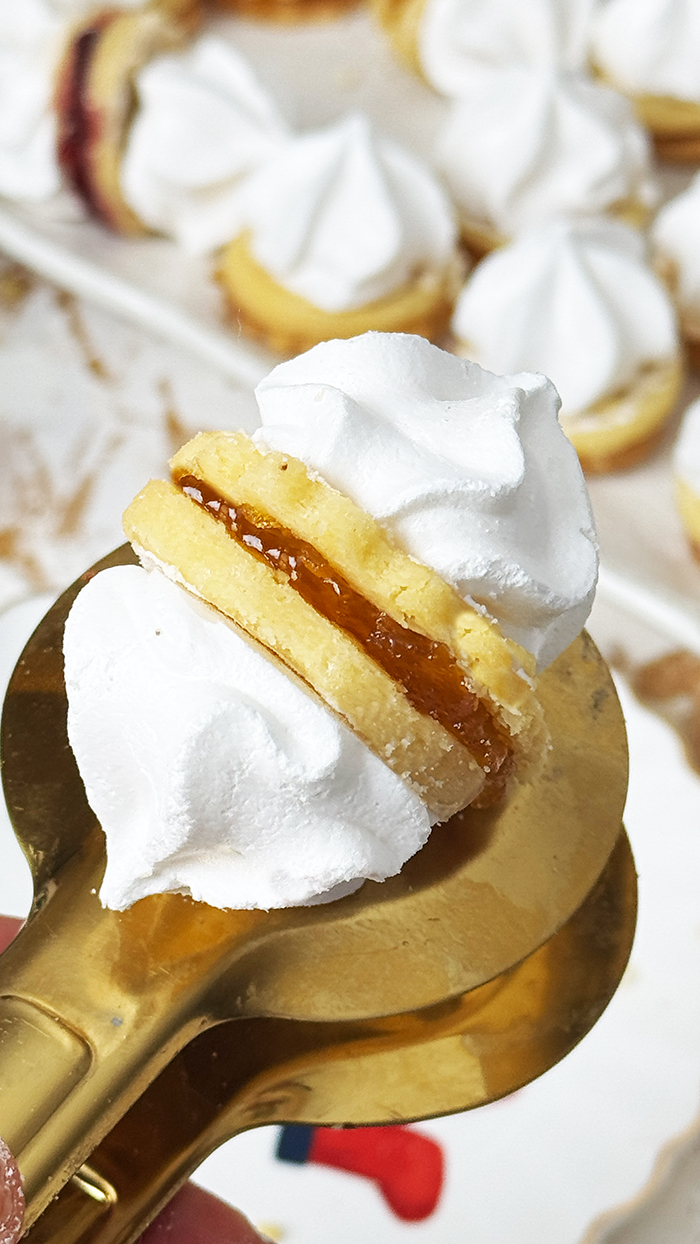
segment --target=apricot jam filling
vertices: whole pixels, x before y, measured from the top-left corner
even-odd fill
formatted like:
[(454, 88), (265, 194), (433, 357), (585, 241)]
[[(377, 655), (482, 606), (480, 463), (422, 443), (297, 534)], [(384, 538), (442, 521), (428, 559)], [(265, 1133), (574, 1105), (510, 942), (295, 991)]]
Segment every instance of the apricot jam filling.
[(293, 589), (325, 618), (351, 636), (364, 650), (402, 689), (414, 709), (433, 718), (465, 746), (486, 773), (488, 795), (479, 799), (481, 805), (498, 799), (514, 766), (512, 743), (506, 730), (496, 719), (489, 705), (468, 688), (464, 673), (448, 647), (406, 627), (364, 598), (314, 547), (268, 518), (252, 511), (250, 507), (229, 502), (196, 477), (186, 474), (174, 480), (184, 493), (224, 525), (229, 535), (261, 561), (284, 577)]

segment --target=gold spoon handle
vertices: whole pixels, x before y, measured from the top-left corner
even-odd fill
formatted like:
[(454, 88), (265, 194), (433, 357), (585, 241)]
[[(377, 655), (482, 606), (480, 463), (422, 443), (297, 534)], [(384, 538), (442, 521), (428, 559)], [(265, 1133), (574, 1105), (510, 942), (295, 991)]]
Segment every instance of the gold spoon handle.
[[(17, 1159), (25, 1190), (27, 1224), (32, 1222), (87, 1157), (105, 1134), (197, 1028), (181, 1015), (174, 1022), (147, 996), (123, 1018), (112, 1006), (101, 1011), (98, 998), (86, 1000), (80, 1025), (76, 1021), (69, 990), (60, 984), (65, 968), (62, 958), (63, 939), (58, 939), (47, 954), (35, 954), (31, 927), (17, 939), (0, 968), (0, 1133)], [(45, 972), (55, 968), (56, 989), (45, 988)]]
[(552, 939), (513, 968), (473, 991), (418, 1012), (365, 1021), (308, 1023), (279, 1019), (239, 1019), (204, 1031), (174, 1058), (114, 1127), (29, 1232), (28, 1244), (130, 1244), (197, 1166), (219, 1143), (248, 1128), (271, 1123), (355, 1124), (398, 1122), (468, 1108), (513, 1091), (544, 1071), (576, 1044), (607, 1004), (624, 969), (633, 936), (636, 891), (634, 865), (623, 833), (602, 875), (581, 907)]
[(17, 1159), (24, 1185), (29, 1225), (161, 1071), (194, 1036), (222, 1018), (216, 1011), (216, 990), (247, 939), (250, 915), (212, 914), (179, 896), (160, 896), (122, 914), (102, 909), (95, 891), (104, 862), (101, 838), (95, 835), (61, 870), (60, 883), (0, 958), (0, 1134)]
[[(123, 1244), (136, 1239), (210, 1151), (246, 1125), (245, 1111), (236, 1111), (236, 1099), (245, 1097), (247, 1084), (256, 1074), (243, 1053), (240, 1069), (229, 1078), (236, 1062), (236, 1034), (228, 1024), (201, 1035), (186, 1051), (181, 1051), (104, 1139), (90, 1157), (44, 1211), (27, 1235), (27, 1244)], [(247, 1026), (240, 1035), (245, 1044)]]

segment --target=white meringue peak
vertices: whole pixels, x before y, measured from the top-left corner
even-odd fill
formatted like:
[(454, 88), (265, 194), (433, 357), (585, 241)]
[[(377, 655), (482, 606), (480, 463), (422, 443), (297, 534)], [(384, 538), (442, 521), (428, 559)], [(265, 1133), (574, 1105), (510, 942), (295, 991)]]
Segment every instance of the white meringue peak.
[(365, 116), (354, 113), (331, 127), (290, 140), (279, 153), (250, 178), (245, 194), (245, 221), (251, 232), (251, 249), (255, 258), (280, 284), (325, 311), (339, 311), (364, 306), (398, 290), (410, 281), (440, 277), (454, 258), (457, 232), (454, 211), (447, 196), (428, 169), (418, 159), (395, 143), (376, 134)]
[(599, 7), (592, 29), (592, 53), (597, 66), (616, 85), (630, 94), (667, 96), (700, 103), (700, 6), (696, 0), (608, 0)]
[(418, 49), (421, 66), (428, 81), (439, 91), (449, 96), (459, 96), (468, 88), (472, 74), (482, 69), (496, 69), (522, 64), (541, 69), (556, 66), (572, 72), (584, 71), (587, 64), (589, 29), (595, 0), (426, 0), (419, 26)]
[(474, 73), (468, 91), (453, 101), (438, 142), (437, 162), (461, 212), (510, 237), (567, 212), (594, 214), (630, 201), (650, 207), (657, 198), (647, 135), (636, 119), (631, 103), (618, 93), (579, 76), (551, 68), (541, 70), (523, 65)]
[(675, 359), (678, 351), (678, 333), (673, 309), (665, 288), (645, 261), (645, 242), (639, 233), (619, 223), (601, 218), (596, 220), (558, 221), (524, 234), (508, 246), (492, 253), (479, 265), (457, 301), (452, 329), (475, 359), (496, 372), (528, 368), (549, 375), (561, 397), (563, 414), (575, 415), (631, 383), (647, 364)]
[(271, 98), (264, 91), (247, 62), (231, 45), (210, 35), (203, 35), (182, 53), (157, 56), (140, 71), (137, 82), (139, 106), (132, 125), (121, 170), (122, 191), (128, 204), (147, 225), (174, 238), (188, 253), (204, 255), (231, 240), (241, 229), (240, 191), (248, 175), (277, 151), (289, 131)]

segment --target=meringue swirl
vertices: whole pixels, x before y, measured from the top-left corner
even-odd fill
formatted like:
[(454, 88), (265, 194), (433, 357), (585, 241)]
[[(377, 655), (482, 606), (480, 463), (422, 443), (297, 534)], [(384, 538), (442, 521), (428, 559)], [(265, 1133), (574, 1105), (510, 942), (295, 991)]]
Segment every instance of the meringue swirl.
[(628, 101), (616, 92), (577, 76), (552, 69), (537, 70), (523, 66), (474, 74), (469, 90), (454, 102), (438, 141), (437, 161), (462, 213), (492, 226), (508, 238), (566, 212), (593, 214), (629, 201), (650, 207), (656, 199), (656, 186), (652, 175), (649, 142)]
[(496, 371), (530, 367), (551, 377), (561, 397), (563, 415), (583, 413), (596, 402), (631, 384), (647, 364), (675, 359), (678, 351), (678, 333), (673, 309), (665, 289), (645, 261), (645, 245), (640, 233), (611, 220), (559, 221), (522, 235), (511, 245), (491, 254), (477, 269), (457, 302), (452, 328), (473, 358)]
[(418, 40), (419, 59), (426, 78), (436, 89), (449, 96), (459, 96), (468, 89), (472, 74), (482, 69), (496, 69), (522, 64), (541, 69), (556, 66), (572, 72), (583, 72), (587, 64), (589, 28), (595, 0), (499, 0), (427, 0), (421, 18)]
[(138, 110), (130, 131), (121, 171), (121, 187), (127, 203), (148, 226), (174, 238), (190, 254), (206, 254), (229, 241), (241, 230), (240, 192), (247, 176), (275, 153), (289, 132), (272, 99), (266, 94), (246, 61), (229, 43), (205, 34), (183, 53), (157, 56), (137, 75)]
[(440, 278), (455, 254), (456, 226), (453, 208), (435, 179), (419, 160), (393, 142), (376, 135), (366, 117), (356, 114), (329, 128), (293, 139), (251, 178), (244, 193), (246, 222), (251, 232), (251, 249), (255, 258), (280, 284), (325, 311), (340, 311), (363, 306), (396, 291), (409, 282)]
[(695, 0), (608, 0), (599, 10), (592, 28), (592, 52), (597, 65), (620, 88), (631, 94), (650, 94), (670, 97), (700, 103), (700, 7)]

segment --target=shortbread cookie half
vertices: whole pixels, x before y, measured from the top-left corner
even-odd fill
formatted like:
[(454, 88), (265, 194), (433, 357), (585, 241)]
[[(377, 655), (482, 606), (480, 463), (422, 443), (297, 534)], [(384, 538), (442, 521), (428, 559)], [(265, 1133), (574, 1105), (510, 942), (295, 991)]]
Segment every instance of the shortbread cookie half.
[(545, 740), (541, 711), (533, 685), (534, 664), (530, 654), (502, 636), (496, 624), (464, 602), (441, 577), (400, 550), (378, 522), (287, 454), (260, 451), (244, 433), (203, 433), (187, 445), (172, 459), (173, 483), (152, 480), (125, 512), (125, 532), (139, 552), (223, 614), (303, 681), (362, 738), (388, 766), (414, 788), (441, 821), (475, 800), (485, 804), (499, 798), (514, 771), (526, 777), (538, 767)]

